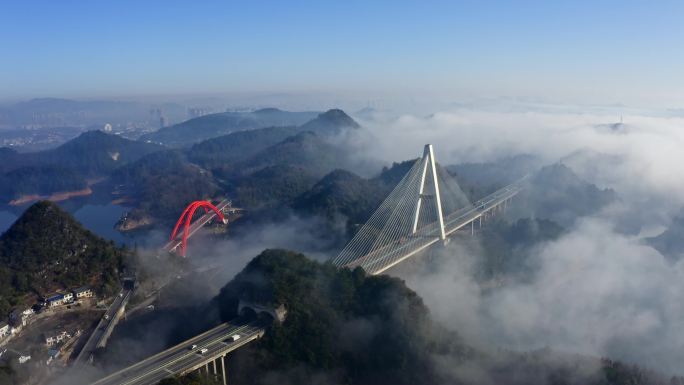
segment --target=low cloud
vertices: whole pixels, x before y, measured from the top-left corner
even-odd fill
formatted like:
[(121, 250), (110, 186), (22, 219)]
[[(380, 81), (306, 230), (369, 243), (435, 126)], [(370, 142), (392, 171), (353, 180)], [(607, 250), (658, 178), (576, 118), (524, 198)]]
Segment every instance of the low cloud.
[(473, 278), (479, 256), (477, 251), (454, 245), (444, 250), (441, 258), (429, 270), (408, 276), (408, 284), (420, 294), (439, 322), (458, 331), (466, 340), (476, 345), (497, 346), (523, 351), (549, 347), (561, 351), (608, 357), (638, 364), (672, 374), (683, 375), (681, 364), (684, 360), (684, 337), (680, 331), (684, 321), (684, 262), (673, 265), (653, 249), (632, 238), (614, 232), (610, 223), (596, 218), (581, 221), (574, 230), (555, 241), (540, 245), (532, 252), (530, 268), (535, 273), (531, 282), (514, 282), (492, 290), (483, 290)]
[[(575, 171), (601, 187), (615, 188), (629, 204), (649, 205), (651, 210), (659, 213), (662, 219), (684, 204), (684, 170), (684, 118), (672, 116), (660, 111), (646, 111), (615, 107), (593, 108), (566, 106), (537, 105), (531, 106), (501, 105), (494, 107), (483, 104), (446, 110), (425, 116), (406, 114), (361, 121), (364, 129), (354, 140), (349, 140), (360, 152), (386, 163), (421, 156), (423, 143), (435, 144), (437, 158), (443, 163), (450, 164), (466, 162), (488, 162), (519, 154), (534, 154), (549, 163), (562, 160), (572, 166)], [(615, 125), (622, 118), (625, 125)]]

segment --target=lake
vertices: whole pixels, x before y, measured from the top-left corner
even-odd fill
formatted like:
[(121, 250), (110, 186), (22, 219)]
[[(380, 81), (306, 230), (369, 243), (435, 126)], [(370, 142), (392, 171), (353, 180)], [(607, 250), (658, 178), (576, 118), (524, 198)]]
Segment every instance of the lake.
[[(114, 241), (117, 244), (126, 244), (131, 246), (136, 242), (141, 240), (141, 235), (135, 236), (129, 235), (125, 235), (117, 231), (114, 226), (128, 208), (119, 205), (111, 204), (92, 204), (88, 203), (78, 208), (74, 211), (69, 212), (89, 230), (106, 239)], [(18, 217), (17, 213), (6, 210), (0, 210), (0, 232), (6, 231), (14, 222)], [(26, 206), (24, 209), (30, 207)]]

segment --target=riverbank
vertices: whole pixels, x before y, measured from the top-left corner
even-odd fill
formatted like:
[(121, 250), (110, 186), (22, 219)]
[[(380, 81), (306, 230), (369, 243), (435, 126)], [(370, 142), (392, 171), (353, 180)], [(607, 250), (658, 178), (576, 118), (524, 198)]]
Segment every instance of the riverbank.
[(16, 199), (9, 201), (7, 205), (14, 206), (19, 206), (41, 200), (48, 200), (54, 202), (58, 202), (67, 200), (71, 198), (87, 196), (91, 195), (93, 191), (89, 186), (81, 190), (58, 192), (49, 195), (45, 195), (33, 194), (23, 195)]

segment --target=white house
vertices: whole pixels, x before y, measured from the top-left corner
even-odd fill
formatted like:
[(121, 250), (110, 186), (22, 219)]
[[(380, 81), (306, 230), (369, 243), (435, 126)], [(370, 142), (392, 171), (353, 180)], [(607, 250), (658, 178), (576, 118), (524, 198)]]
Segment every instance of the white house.
[(68, 331), (63, 331), (53, 335), (46, 335), (45, 340), (46, 346), (50, 347), (66, 339), (71, 337), (72, 336), (66, 332)]
[(77, 288), (72, 291), (74, 296), (76, 300), (79, 300), (83, 298), (90, 298), (94, 296), (93, 292), (91, 288), (87, 286), (84, 286)]
[(46, 299), (45, 302), (48, 307), (53, 307), (61, 305), (65, 303), (63, 294), (54, 294)]
[(4, 322), (0, 322), (0, 338), (2, 338), (8, 336), (10, 333), (10, 328), (8, 323)]

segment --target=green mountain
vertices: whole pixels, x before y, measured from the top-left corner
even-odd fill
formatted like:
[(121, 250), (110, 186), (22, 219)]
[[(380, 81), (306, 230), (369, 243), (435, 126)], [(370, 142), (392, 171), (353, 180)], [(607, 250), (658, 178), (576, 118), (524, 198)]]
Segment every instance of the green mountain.
[(7, 202), (25, 195), (49, 195), (55, 192), (71, 191), (85, 189), (87, 185), (85, 178), (79, 173), (70, 169), (54, 166), (47, 165), (43, 166), (28, 166), (19, 168), (0, 175), (0, 201)]
[(343, 111), (339, 109), (332, 109), (320, 114), (314, 119), (301, 126), (302, 131), (311, 131), (323, 136), (336, 135), (347, 129), (357, 129), (361, 126)]
[[(387, 276), (368, 276), (361, 270), (339, 270), (331, 265), (323, 265), (309, 260), (301, 254), (280, 250), (266, 250), (250, 262), (220, 293), (214, 301), (225, 321), (234, 318), (239, 299), (277, 306), (284, 305), (288, 311), (286, 321), (281, 325), (275, 325), (257, 345), (244, 351), (249, 356), (240, 360), (244, 366), (235, 376), (234, 382), (253, 384), (261, 382), (260, 377), (248, 374), (282, 370), (295, 366), (307, 367), (312, 373), (318, 371), (342, 371), (347, 383), (360, 384), (430, 384), (437, 383), (438, 377), (433, 367), (432, 358), (445, 352), (461, 354), (467, 351), (455, 335), (432, 327), (427, 310), (421, 299), (398, 279)], [(309, 375), (304, 375), (300, 383), (311, 383)]]
[(188, 157), (190, 161), (208, 169), (220, 168), (228, 164), (247, 159), (272, 146), (301, 131), (297, 126), (288, 126), (286, 127), (271, 127), (237, 132), (204, 141), (194, 145), (187, 151)]
[[(189, 160), (207, 169), (221, 169), (225, 173), (248, 173), (263, 167), (284, 164), (293, 166), (304, 167), (302, 163), (320, 155), (313, 153), (317, 145), (322, 151), (326, 151), (334, 147), (324, 139), (331, 135), (339, 133), (351, 128), (359, 128), (358, 124), (341, 110), (329, 110), (303, 125), (299, 126), (270, 127), (236, 132), (204, 141), (193, 146), (187, 151)], [(302, 133), (309, 132), (315, 134), (315, 139), (310, 135)], [(244, 167), (242, 171), (235, 170)], [(301, 149), (306, 152), (300, 154)]]
[[(291, 125), (242, 130), (198, 143), (187, 149), (154, 153), (122, 166), (111, 173), (110, 184), (135, 206), (126, 218), (126, 223), (120, 223), (119, 229), (131, 229), (159, 221), (163, 223), (171, 222), (182, 208), (191, 200), (228, 196), (238, 205), (253, 211), (281, 205), (289, 206), (293, 200), (313, 186), (318, 179), (333, 170), (349, 164), (349, 159), (345, 150), (328, 141), (329, 135), (358, 127), (357, 123), (340, 110), (330, 110), (300, 126)], [(272, 109), (265, 109), (246, 114), (220, 114), (201, 120), (208, 125), (215, 119), (231, 118), (235, 123), (238, 115), (245, 121), (253, 122), (259, 119), (272, 123), (285, 122), (295, 114)], [(305, 127), (314, 131), (304, 131)], [(299, 117), (309, 113), (300, 113)]]
[(43, 295), (58, 289), (66, 289), (90, 283), (99, 292), (110, 292), (118, 286), (118, 275), (121, 269), (125, 252), (87, 230), (71, 216), (53, 203), (46, 201), (41, 201), (28, 208), (24, 213), (0, 238), (0, 314), (6, 314), (11, 307), (17, 305), (29, 294)]
[(557, 163), (542, 168), (531, 178), (529, 187), (521, 192), (519, 200), (526, 203), (531, 214), (538, 218), (550, 219), (565, 227), (569, 226), (579, 217), (589, 215), (618, 199), (616, 192), (611, 189), (601, 189), (579, 177), (573, 170), (561, 163)]
[(0, 202), (6, 203), (23, 195), (49, 195), (53, 193), (85, 189), (87, 178), (105, 177), (116, 168), (137, 160), (143, 156), (164, 149), (157, 145), (133, 141), (99, 131), (89, 131), (54, 149), (32, 153), (17, 153), (10, 149), (0, 149)]
[(493, 192), (521, 178), (527, 174), (535, 171), (542, 166), (540, 159), (530, 155), (517, 155), (519, 156), (508, 157), (494, 162), (478, 163), (464, 163), (448, 166), (447, 169), (456, 179), (463, 190), (471, 201), (476, 200)]
[(348, 163), (347, 153), (340, 148), (328, 142), (322, 137), (312, 132), (305, 131), (293, 136), (265, 149), (251, 157), (234, 165), (234, 173), (248, 174), (264, 168), (279, 165), (285, 165), (299, 167), (306, 170), (312, 175), (321, 177), (327, 173)]
[(341, 216), (346, 217), (350, 223), (363, 223), (379, 205), (385, 197), (389, 190), (385, 185), (376, 180), (367, 180), (353, 173), (343, 170), (334, 170), (319, 181), (308, 191), (297, 197), (292, 206), (296, 211), (306, 215), (320, 215), (332, 221)]
[(379, 175), (370, 179), (366, 179), (348, 171), (342, 170), (335, 170), (325, 176), (309, 190), (296, 198), (292, 204), (294, 210), (303, 216), (314, 215), (321, 216), (327, 219), (330, 224), (334, 225), (340, 218), (347, 221), (346, 232), (343, 236), (344, 240), (356, 231), (356, 229), (366, 221), (413, 165), (415, 160), (395, 163), (389, 168), (385, 167)]
[(286, 206), (296, 197), (308, 190), (316, 183), (316, 178), (303, 168), (289, 165), (277, 165), (266, 167), (253, 173), (233, 180), (229, 185), (226, 192), (234, 201), (237, 206), (253, 211), (263, 209)]
[(73, 170), (84, 176), (103, 176), (121, 166), (135, 161), (148, 154), (162, 150), (163, 147), (153, 144), (130, 140), (114, 135), (107, 134), (101, 131), (89, 131), (70, 141), (54, 149), (26, 155), (34, 157), (33, 162), (54, 165)]
[(138, 222), (148, 224), (158, 221), (165, 223), (173, 222), (187, 204), (195, 200), (212, 198), (220, 191), (216, 181), (211, 173), (187, 161), (186, 155), (176, 149), (147, 155), (136, 162), (122, 167), (112, 173), (110, 182), (115, 186), (126, 196), (132, 198), (135, 208), (127, 218), (131, 223)]
[(228, 112), (208, 115), (192, 119), (176, 125), (163, 128), (157, 131), (143, 136), (141, 140), (159, 143), (174, 147), (184, 146), (237, 131), (250, 130), (267, 127), (299, 126), (316, 117), (317, 112), (292, 112), (271, 108), (267, 108), (251, 112)]

